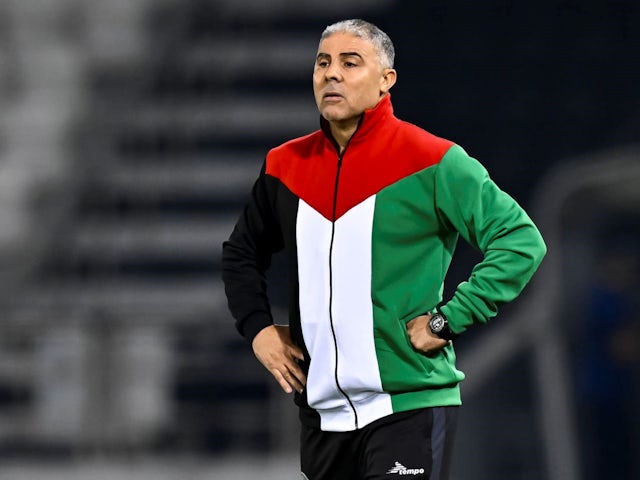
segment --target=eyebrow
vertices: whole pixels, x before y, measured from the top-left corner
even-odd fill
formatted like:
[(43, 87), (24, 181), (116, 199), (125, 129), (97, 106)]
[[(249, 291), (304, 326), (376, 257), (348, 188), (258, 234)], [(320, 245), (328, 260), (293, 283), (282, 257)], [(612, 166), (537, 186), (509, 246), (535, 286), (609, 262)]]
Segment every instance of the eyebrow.
[[(344, 52), (339, 54), (339, 57), (343, 57), (341, 58), (353, 56), (358, 57), (362, 59), (362, 55), (357, 52)], [(325, 53), (321, 52), (317, 54), (316, 60), (323, 58), (331, 58), (330, 54)]]

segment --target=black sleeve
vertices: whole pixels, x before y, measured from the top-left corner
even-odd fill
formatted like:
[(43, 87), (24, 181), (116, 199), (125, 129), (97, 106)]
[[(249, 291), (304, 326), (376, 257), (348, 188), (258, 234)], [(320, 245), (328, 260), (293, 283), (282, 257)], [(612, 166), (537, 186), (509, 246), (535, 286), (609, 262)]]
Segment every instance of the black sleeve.
[(261, 172), (252, 189), (250, 198), (238, 220), (228, 240), (222, 244), (222, 275), (229, 308), (236, 322), (236, 328), (250, 343), (259, 331), (273, 323), (267, 292), (265, 273), (271, 262), (272, 255), (283, 248), (283, 238), (274, 208), (277, 182), (274, 178), (265, 174), (265, 166), (263, 165)]

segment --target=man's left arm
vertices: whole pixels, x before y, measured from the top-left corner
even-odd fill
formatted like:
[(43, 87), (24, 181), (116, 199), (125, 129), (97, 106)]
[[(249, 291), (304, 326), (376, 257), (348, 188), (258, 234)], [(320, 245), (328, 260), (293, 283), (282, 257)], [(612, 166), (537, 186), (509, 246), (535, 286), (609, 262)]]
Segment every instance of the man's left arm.
[(460, 333), (474, 323), (485, 323), (497, 314), (499, 306), (516, 298), (521, 292), (534, 274), (546, 253), (546, 247), (540, 233), (530, 218), (517, 202), (494, 183), (483, 166), (458, 146), (454, 146), (443, 158), (436, 173), (436, 203), (442, 222), (459, 233), (462, 237), (481, 251), (484, 257), (473, 269), (469, 278), (458, 286), (451, 299), (440, 306), (440, 311), (448, 319), (451, 332)]

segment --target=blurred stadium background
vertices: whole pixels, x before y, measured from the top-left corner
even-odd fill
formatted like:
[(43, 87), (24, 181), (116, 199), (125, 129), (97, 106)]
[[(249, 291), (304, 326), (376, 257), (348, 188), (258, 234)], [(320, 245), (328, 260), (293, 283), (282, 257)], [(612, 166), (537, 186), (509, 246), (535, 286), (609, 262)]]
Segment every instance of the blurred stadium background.
[[(258, 365), (245, 342), (237, 336), (227, 312), (219, 275), (220, 244), (229, 233), (268, 148), (318, 127), (309, 78), (318, 38), (325, 25), (354, 15), (371, 20), (388, 32), (396, 44), (399, 81), (393, 92), (396, 115), (456, 141), (485, 164), (496, 181), (527, 208), (549, 242), (549, 256), (525, 295), (487, 329), (473, 329), (459, 341), (460, 367), (467, 372), (454, 474), (456, 480), (640, 478), (640, 303), (639, 298), (640, 192), (640, 6), (635, 0), (517, 2), (494, 0), (484, 2), (371, 0), (1, 0), (0, 13), (0, 479), (188, 480), (297, 478), (297, 415), (290, 401)], [(447, 288), (464, 279), (478, 254), (461, 245)], [(287, 321), (277, 261), (272, 294), (281, 321)]]

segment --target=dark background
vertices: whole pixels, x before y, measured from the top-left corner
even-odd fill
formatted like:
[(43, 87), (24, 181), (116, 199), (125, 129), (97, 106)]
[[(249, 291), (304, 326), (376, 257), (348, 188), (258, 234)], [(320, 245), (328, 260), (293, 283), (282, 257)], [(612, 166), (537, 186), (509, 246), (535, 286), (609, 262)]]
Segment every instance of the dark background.
[[(220, 279), (220, 249), (244, 203), (268, 149), (318, 127), (318, 115), (312, 98), (311, 77), (318, 38), (326, 25), (345, 18), (362, 17), (377, 24), (395, 41), (398, 82), (391, 91), (396, 116), (455, 142), (485, 165), (493, 179), (524, 206), (549, 240), (550, 252), (541, 269), (560, 263), (557, 279), (562, 301), (540, 324), (547, 330), (535, 339), (516, 337), (514, 352), (489, 373), (471, 375), (462, 385), (463, 401), (454, 478), (479, 480), (547, 478), (545, 447), (550, 444), (541, 423), (541, 391), (549, 392), (551, 383), (537, 375), (540, 362), (533, 347), (548, 335), (560, 340), (567, 360), (568, 415), (577, 424), (570, 443), (578, 448), (584, 478), (638, 479), (640, 327), (639, 283), (640, 207), (637, 184), (623, 181), (625, 171), (637, 170), (640, 135), (640, 3), (636, 1), (510, 1), (276, 0), (22, 1), (0, 2), (0, 478), (61, 479), (294, 478), (297, 470), (297, 418), (291, 399), (281, 393), (232, 326)], [(503, 327), (515, 326), (530, 296), (539, 292), (536, 276), (524, 294), (485, 328), (472, 328), (456, 342), (462, 369), (476, 372), (468, 360), (477, 347), (492, 349)], [(479, 255), (461, 241), (447, 280), (446, 296), (467, 276)], [(585, 175), (581, 167), (594, 162), (603, 181), (564, 200), (553, 185)], [(275, 262), (270, 290), (278, 320), (286, 318), (282, 271)], [(620, 182), (610, 183), (608, 166), (625, 156)], [(544, 310), (545, 298), (533, 310)]]
[(640, 135), (640, 64), (640, 6), (634, 1), (554, 1), (516, 2), (491, 0), (487, 2), (396, 2), (391, 12), (380, 19), (380, 24), (395, 41), (399, 79), (393, 94), (397, 114), (439, 135), (453, 139), (484, 163), (496, 181), (527, 206), (537, 182), (549, 167), (568, 158), (630, 142), (638, 142)]

